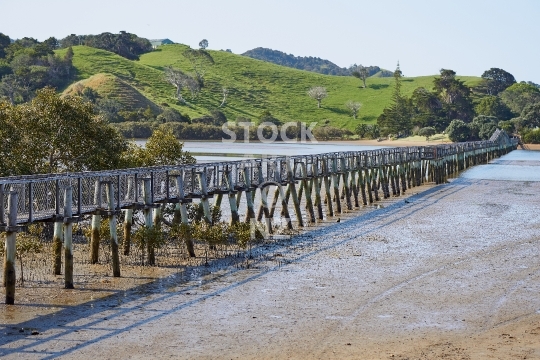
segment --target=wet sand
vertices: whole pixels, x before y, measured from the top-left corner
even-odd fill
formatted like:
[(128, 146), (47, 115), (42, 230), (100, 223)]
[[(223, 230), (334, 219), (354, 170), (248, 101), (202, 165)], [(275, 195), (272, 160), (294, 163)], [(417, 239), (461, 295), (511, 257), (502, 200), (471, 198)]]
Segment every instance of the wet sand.
[(0, 306), (1, 321), (0, 358), (119, 358), (284, 359), (525, 359), (540, 358), (540, 181), (526, 177), (514, 176), (509, 180), (497, 180), (497, 174), (518, 173), (524, 164), (531, 168), (522, 174), (540, 173), (540, 157), (516, 151), (490, 165), (481, 165), (444, 185), (411, 190), (408, 196), (384, 201), (378, 210), (344, 215), (341, 222), (320, 228), (289, 240), (261, 246), (262, 254), (243, 269), (215, 264), (194, 274), (193, 269), (141, 284), (129, 285), (129, 278), (118, 280), (117, 287), (103, 286), (103, 291), (84, 292), (95, 299), (81, 297), (82, 291), (56, 290), (59, 297), (80, 294), (81, 300), (71, 304), (48, 302), (39, 297), (15, 307)]

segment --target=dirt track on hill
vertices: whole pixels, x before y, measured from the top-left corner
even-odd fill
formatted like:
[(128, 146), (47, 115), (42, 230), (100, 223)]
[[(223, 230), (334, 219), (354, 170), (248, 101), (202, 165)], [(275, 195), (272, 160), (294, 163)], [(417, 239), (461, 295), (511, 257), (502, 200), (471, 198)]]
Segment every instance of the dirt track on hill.
[[(163, 358), (242, 359), (247, 358), (344, 359), (540, 359), (540, 182), (482, 180), (463, 177), (413, 196), (383, 202), (379, 209), (356, 216), (344, 216), (341, 222), (309, 232), (290, 241), (263, 245), (261, 255), (245, 269), (211, 266), (201, 274), (182, 273), (145, 285), (124, 288), (99, 299), (49, 310), (32, 317), (33, 305), (26, 305), (28, 310), (0, 307), (4, 325), (0, 342), (0, 355), (4, 358), (96, 358)], [(40, 335), (33, 335), (21, 328), (36, 330)]]

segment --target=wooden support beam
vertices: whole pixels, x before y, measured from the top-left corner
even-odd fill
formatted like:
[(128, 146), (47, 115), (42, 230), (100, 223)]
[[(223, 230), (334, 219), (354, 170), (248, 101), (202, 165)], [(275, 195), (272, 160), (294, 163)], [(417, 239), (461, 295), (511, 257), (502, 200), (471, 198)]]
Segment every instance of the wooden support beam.
[[(101, 215), (93, 214), (91, 222), (91, 230), (90, 253), (90, 264), (97, 264), (99, 261), (100, 232), (101, 219)], [(101, 181), (96, 179), (94, 187), (94, 204), (97, 204), (98, 209), (102, 207), (101, 200)]]
[(308, 212), (310, 222), (313, 223), (315, 222), (315, 216), (312, 199), (312, 193), (308, 176), (307, 168), (305, 163), (301, 163), (300, 166), (301, 166), (302, 174), (302, 181), (301, 181), (304, 188), (305, 189), (306, 189), (305, 193), (306, 197), (306, 208)]
[(332, 157), (331, 161), (331, 165), (332, 167), (331, 172), (331, 176), (334, 193), (334, 200), (336, 204), (336, 212), (341, 214), (342, 213), (342, 209), (339, 190), (339, 180), (340, 178), (338, 173), (337, 172), (337, 168), (336, 159)]
[(365, 207), (367, 205), (367, 201), (365, 181), (364, 172), (366, 171), (363, 169), (359, 169), (358, 172), (358, 178), (357, 183), (360, 190), (361, 195), (362, 199), (362, 203)]
[(323, 182), (325, 190), (326, 207), (327, 211), (327, 216), (334, 216), (332, 200), (330, 189), (330, 183), (328, 173), (328, 167), (327, 160), (323, 158), (322, 162), (323, 166)]
[(197, 173), (198, 178), (201, 192), (201, 201), (203, 208), (205, 219), (209, 224), (212, 224), (212, 215), (210, 211), (208, 196), (206, 172), (206, 169), (201, 172)]
[(344, 160), (343, 156), (340, 160), (341, 164), (341, 169), (343, 180), (343, 184), (345, 195), (345, 199), (347, 207), (347, 210), (352, 210), (353, 208), (351, 198), (351, 191), (349, 181), (349, 171), (347, 170), (345, 158)]
[[(143, 211), (145, 222), (145, 228), (149, 229), (153, 228), (152, 209), (152, 193), (151, 178), (143, 178), (143, 185), (142, 189), (144, 202), (145, 206)], [(147, 263), (151, 266), (155, 265), (155, 256), (154, 247), (151, 241), (147, 241)]]
[(277, 187), (274, 193), (274, 195), (269, 215), (271, 219), (272, 217), (273, 219), (276, 207), (276, 206), (280, 196), (280, 191), (279, 187)]
[[(178, 195), (179, 201), (176, 205), (175, 209), (174, 220), (173, 220), (175, 224), (182, 224), (183, 226), (187, 226), (189, 221), (187, 211), (187, 207), (184, 201), (185, 197), (184, 184), (184, 176), (182, 171), (179, 175), (175, 176), (175, 180), (178, 191)], [(184, 240), (186, 245), (186, 249), (190, 257), (196, 257), (193, 240), (192, 240), (191, 236), (187, 236)]]
[(230, 169), (226, 169), (226, 176), (227, 186), (229, 191), (228, 196), (231, 213), (231, 224), (235, 224), (239, 221), (239, 217), (237, 203), (235, 197), (234, 185), (232, 181), (232, 173)]
[(265, 220), (266, 230), (267, 234), (273, 234), (273, 231), (270, 214), (268, 206), (268, 194), (269, 188), (268, 186), (260, 189), (261, 200), (261, 204), (265, 218)]
[(248, 223), (255, 219), (254, 205), (253, 200), (252, 192), (254, 193), (252, 186), (250, 169), (248, 167), (244, 167), (243, 172), (246, 188), (245, 192), (247, 205), (246, 219), (244, 220)]
[(278, 188), (279, 193), (282, 203), (282, 207), (284, 215), (285, 221), (286, 219), (287, 227), (290, 231), (291, 230), (293, 229), (292, 222), (289, 214), (288, 207), (286, 199), (285, 194), (281, 185), (279, 185)]
[(300, 201), (299, 201), (295, 183), (294, 175), (290, 161), (287, 160), (286, 163), (287, 170), (289, 182), (289, 188), (298, 224), (298, 226), (302, 227), (304, 226), (300, 205)]
[(74, 289), (73, 270), (73, 253), (72, 230), (72, 223), (71, 219), (73, 215), (72, 210), (72, 197), (73, 193), (71, 187), (67, 187), (64, 191), (64, 209), (63, 213), (64, 217), (64, 227), (63, 231), (64, 243), (64, 260), (65, 264), (64, 281), (64, 287), (67, 289)]
[[(319, 220), (323, 220), (324, 218), (322, 205), (322, 201), (320, 191), (321, 193), (320, 184), (319, 186), (320, 183), (317, 177), (313, 177), (315, 178), (312, 178), (312, 185), (314, 189), (315, 197), (315, 205), (317, 209), (318, 218)], [(313, 168), (317, 166), (314, 164), (312, 164)], [(316, 174), (316, 171), (311, 173)]]
[(360, 207), (359, 202), (359, 198), (358, 196), (359, 194), (356, 179), (356, 175), (357, 171), (355, 170), (351, 170), (350, 173), (350, 187), (352, 191), (354, 201), (354, 205), (356, 208)]
[[(133, 221), (133, 211), (132, 207), (127, 209), (123, 210), (124, 214), (123, 231), (123, 252), (127, 257), (130, 253), (131, 239), (131, 233)], [(127, 190), (125, 198), (128, 200), (133, 189), (134, 178), (130, 177), (128, 179)]]
[(61, 275), (62, 255), (63, 230), (63, 219), (57, 216), (54, 222), (53, 235), (53, 275)]
[(110, 182), (106, 184), (108, 210), (113, 214), (109, 218), (110, 239), (111, 245), (111, 251), (112, 267), (113, 277), (120, 277), (120, 265), (119, 254), (118, 247), (119, 249), (117, 230), (117, 217), (115, 209), (114, 200), (114, 191), (113, 184)]
[(372, 184), (372, 190), (374, 195), (374, 199), (375, 201), (379, 201), (380, 200), (378, 192), (378, 186), (377, 182), (380, 172), (380, 166), (374, 169), (371, 169), (372, 173), (371, 172)]
[[(13, 305), (15, 300), (15, 296), (16, 274), (15, 270), (16, 248), (16, 233), (18, 202), (18, 194), (14, 191), (10, 191), (8, 194), (8, 206), (7, 223), (8, 229), (5, 236), (5, 242), (4, 271), (3, 275), (6, 289), (5, 290), (5, 304)], [(1, 206), (3, 209), (3, 202)]]

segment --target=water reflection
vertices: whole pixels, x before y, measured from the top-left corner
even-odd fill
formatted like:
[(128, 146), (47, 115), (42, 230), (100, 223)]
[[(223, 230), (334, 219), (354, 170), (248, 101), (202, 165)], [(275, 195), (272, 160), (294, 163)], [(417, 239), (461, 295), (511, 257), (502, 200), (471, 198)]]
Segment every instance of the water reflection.
[(493, 161), (488, 164), (479, 165), (469, 169), (462, 174), (462, 177), (472, 179), (495, 180), (520, 181), (540, 181), (540, 151), (520, 150), (516, 150)]

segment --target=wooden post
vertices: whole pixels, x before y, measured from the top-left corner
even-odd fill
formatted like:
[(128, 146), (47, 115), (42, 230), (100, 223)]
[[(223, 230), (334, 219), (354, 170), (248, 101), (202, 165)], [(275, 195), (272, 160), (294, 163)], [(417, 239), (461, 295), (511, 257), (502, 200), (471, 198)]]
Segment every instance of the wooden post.
[(350, 187), (352, 190), (354, 201), (354, 205), (357, 209), (360, 205), (359, 204), (358, 189), (356, 179), (356, 170), (351, 170), (350, 173)]
[(278, 189), (279, 193), (282, 203), (282, 211), (286, 220), (288, 229), (291, 230), (293, 229), (292, 222), (289, 214), (287, 202), (282, 186), (278, 185)]
[(203, 206), (204, 216), (205, 214), (205, 220), (210, 224), (212, 224), (212, 215), (210, 211), (208, 196), (207, 184), (206, 181), (207, 180), (206, 176), (206, 172), (204, 169), (203, 171), (198, 173), (198, 178), (200, 186), (201, 192), (201, 202)]
[(348, 170), (345, 163), (345, 159), (343, 157), (340, 159), (341, 165), (341, 170), (343, 179), (343, 183), (345, 195), (345, 199), (347, 207), (347, 210), (351, 210), (353, 209), (352, 205), (351, 196), (351, 190), (349, 186), (349, 183)]
[(275, 210), (280, 194), (280, 192), (279, 187), (275, 190), (272, 204), (270, 210), (270, 215), (269, 213), (270, 218), (273, 218)]
[[(100, 235), (101, 215), (94, 214), (92, 215), (91, 226), (90, 263), (95, 264), (99, 262), (99, 255)], [(98, 204), (98, 208), (101, 208), (101, 185), (100, 180), (96, 180), (95, 184), (94, 195), (94, 204)]]
[(372, 168), (367, 168), (364, 170), (365, 176), (365, 180), (366, 188), (368, 195), (369, 204), (372, 204), (374, 201), (372, 191)]
[(322, 201), (320, 191), (319, 181), (317, 168), (317, 164), (313, 163), (315, 164), (312, 164), (312, 173), (313, 177), (312, 179), (312, 183), (314, 187), (315, 197), (315, 206), (317, 207), (318, 217), (319, 220), (323, 220), (324, 216), (323, 217)]
[[(145, 223), (145, 228), (149, 229), (153, 228), (152, 215), (152, 197), (151, 178), (143, 178), (143, 187), (142, 189), (143, 193), (143, 197), (145, 206), (143, 211), (144, 215)], [(147, 259), (148, 265), (155, 265), (155, 254), (153, 245), (151, 241), (147, 241)]]
[(309, 183), (307, 170), (305, 162), (300, 164), (302, 171), (302, 183), (305, 190), (306, 202), (306, 208), (308, 211), (310, 222), (314, 223), (315, 221), (315, 216), (311, 194), (312, 190)]
[(114, 192), (113, 185), (110, 181), (106, 185), (107, 190), (108, 210), (112, 213), (109, 217), (109, 225), (110, 233), (111, 249), (112, 265), (113, 277), (120, 277), (120, 265), (118, 247), (117, 224), (117, 216), (115, 211), (114, 200)]
[(58, 213), (54, 220), (53, 243), (53, 254), (54, 258), (53, 269), (53, 275), (60, 275), (61, 273), (62, 256), (63, 228), (63, 220)]
[(332, 168), (331, 175), (334, 192), (334, 200), (336, 203), (336, 212), (341, 214), (342, 212), (341, 202), (340, 198), (339, 189), (339, 174), (337, 174), (337, 166), (335, 158), (334, 158), (330, 161), (332, 161)]
[(360, 191), (362, 199), (362, 203), (364, 206), (367, 205), (367, 199), (365, 185), (365, 181), (364, 174), (363, 176), (364, 171), (363, 169), (359, 169), (358, 172), (358, 181), (357, 179), (358, 186), (360, 189)]
[(236, 224), (239, 220), (239, 218), (237, 204), (235, 197), (235, 194), (234, 185), (232, 182), (232, 173), (228, 168), (226, 171), (226, 176), (227, 184), (229, 191), (228, 195), (230, 208), (231, 210), (231, 224)]
[(64, 276), (65, 284), (66, 289), (74, 289), (73, 272), (73, 254), (72, 231), (72, 187), (67, 187), (64, 191), (64, 250), (65, 272)]
[(255, 219), (255, 214), (254, 207), (253, 198), (252, 194), (253, 190), (251, 186), (252, 184), (250, 171), (248, 167), (244, 167), (243, 172), (246, 188), (245, 192), (247, 205), (246, 220), (244, 220), (248, 223), (251, 222), (251, 219)]
[(330, 189), (329, 176), (328, 172), (329, 172), (327, 161), (326, 159), (322, 159), (323, 171), (323, 182), (325, 191), (325, 195), (327, 211), (327, 216), (334, 216), (332, 201), (332, 199)]
[(289, 160), (287, 159), (286, 163), (288, 175), (290, 192), (292, 199), (298, 223), (298, 226), (302, 227), (304, 226), (300, 207), (300, 204), (295, 184), (294, 174)]
[(380, 170), (380, 165), (378, 168), (372, 169), (371, 178), (372, 176), (372, 188), (374, 195), (375, 202), (380, 200), (379, 198), (377, 181), (378, 173)]
[[(14, 304), (15, 296), (16, 273), (15, 270), (16, 244), (16, 233), (18, 202), (18, 193), (12, 190), (8, 195), (8, 203), (7, 226), (8, 226), (5, 237), (4, 275), (3, 273), (6, 288), (5, 299), (5, 304), (12, 305)], [(3, 202), (1, 206), (3, 209)]]
[[(131, 233), (133, 221), (133, 208), (129, 208), (124, 210), (123, 237), (123, 251), (124, 255), (128, 256), (130, 252), (131, 238)], [(128, 183), (126, 195), (126, 199), (129, 199), (133, 186), (134, 179), (131, 176), (128, 180)]]
[(272, 234), (273, 232), (272, 224), (271, 223), (271, 219), (268, 206), (268, 201), (267, 199), (269, 186), (260, 189), (261, 197), (261, 202), (265, 218), (266, 230), (267, 234)]
[[(184, 226), (188, 226), (188, 219), (187, 208), (185, 202), (185, 197), (183, 175), (183, 170), (180, 175), (175, 176), (176, 186), (178, 190), (178, 201), (179, 201), (176, 205), (174, 218), (175, 224), (184, 224)], [(186, 244), (186, 248), (190, 257), (196, 257), (193, 240), (192, 241), (191, 235), (184, 239)]]

